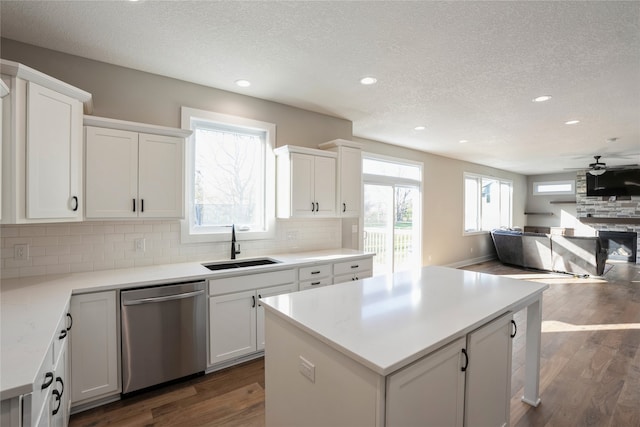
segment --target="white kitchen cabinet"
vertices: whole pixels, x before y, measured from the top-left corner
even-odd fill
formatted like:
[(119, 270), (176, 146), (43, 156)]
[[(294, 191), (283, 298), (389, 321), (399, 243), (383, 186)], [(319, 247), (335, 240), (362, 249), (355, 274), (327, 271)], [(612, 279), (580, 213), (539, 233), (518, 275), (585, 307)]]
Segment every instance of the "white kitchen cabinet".
[(118, 314), (117, 291), (107, 291), (103, 292), (73, 295), (71, 299), (71, 314), (73, 318), (73, 333), (71, 341), (71, 399), (74, 406), (103, 398), (120, 393), (121, 389), (119, 366), (120, 353), (118, 327), (119, 323)]
[[(9, 120), (5, 118), (3, 111), (9, 111), (3, 107), (4, 102), (2, 98), (9, 94), (10, 91), (8, 87), (4, 82), (4, 81), (0, 79), (0, 142), (2, 139), (2, 135), (3, 123)], [(0, 145), (0, 190), (2, 187), (2, 149)], [(0, 218), (1, 220), (2, 208), (2, 197), (0, 197)]]
[[(110, 126), (109, 128), (90, 126), (85, 127), (86, 161), (86, 217), (90, 219), (113, 218), (181, 218), (184, 214), (184, 137), (189, 133), (181, 130), (144, 125), (95, 117), (85, 117), (85, 123)], [(130, 129), (146, 130), (161, 133), (171, 133), (171, 135), (141, 133)]]
[(398, 426), (431, 425), (500, 427), (509, 425), (511, 374), (511, 325), (512, 315), (509, 313), (487, 324), (441, 349), (390, 376), (387, 382), (386, 417), (387, 425)]
[(209, 364), (211, 365), (240, 357), (257, 351), (256, 338), (256, 308), (257, 304), (255, 290), (211, 297), (209, 300), (209, 322), (210, 329)]
[(331, 285), (333, 282), (332, 264), (328, 263), (326, 264), (321, 264), (305, 267), (301, 267), (299, 270), (299, 288), (301, 291), (307, 289)]
[(441, 426), (462, 427), (464, 416), (465, 382), (465, 373), (461, 369), (461, 351), (465, 346), (465, 338), (460, 338), (454, 342), (396, 373), (390, 375), (387, 381), (386, 418), (386, 425), (397, 427), (405, 426), (409, 427), (418, 426)]
[(335, 284), (367, 278), (372, 276), (373, 266), (372, 256), (366, 258), (343, 262), (334, 263), (333, 268), (333, 276), (334, 274), (333, 283)]
[(498, 427), (510, 425), (511, 369), (512, 341), (512, 315), (508, 314), (469, 334), (467, 338), (467, 346), (470, 363), (466, 378), (465, 419), (465, 426), (493, 426)]
[(90, 108), (91, 94), (17, 63), (1, 59), (0, 64), (3, 79), (8, 85), (11, 93), (4, 102), (3, 110), (2, 159), (3, 186), (2, 191), (2, 219), (4, 223), (28, 223), (81, 221), (83, 217), (82, 119), (84, 102), (85, 110)]
[(273, 150), (277, 156), (277, 205), (278, 217), (287, 218), (316, 217), (334, 217), (336, 213), (336, 154), (332, 152), (292, 146), (284, 146)]
[(257, 353), (264, 349), (264, 311), (259, 302), (259, 298), (297, 291), (298, 287), (295, 281), (295, 270), (289, 269), (271, 272), (234, 276), (225, 278), (209, 280), (209, 366), (217, 365)]
[(359, 217), (362, 203), (362, 163), (361, 152), (362, 144), (356, 142), (338, 139), (324, 143), (319, 145), (320, 148), (337, 153), (337, 205), (338, 215), (342, 217)]

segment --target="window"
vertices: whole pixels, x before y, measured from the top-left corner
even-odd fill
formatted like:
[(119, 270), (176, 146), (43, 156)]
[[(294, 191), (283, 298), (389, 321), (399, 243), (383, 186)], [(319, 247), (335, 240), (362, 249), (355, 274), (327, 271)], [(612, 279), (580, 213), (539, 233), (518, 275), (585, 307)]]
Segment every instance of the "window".
[(557, 181), (535, 182), (533, 184), (533, 195), (568, 195), (575, 194), (575, 180), (567, 180), (565, 181)]
[(273, 152), (275, 137), (275, 125), (243, 118), (182, 107), (182, 127), (194, 131), (187, 143), (186, 158), (186, 216), (182, 229), (182, 241), (217, 241), (229, 239), (231, 225), (235, 225), (238, 239), (256, 239), (273, 237), (275, 220), (275, 172)]
[(491, 177), (465, 173), (464, 176), (464, 233), (473, 233), (486, 231), (503, 226), (510, 227), (512, 219), (512, 182)]
[(363, 159), (364, 205), (364, 250), (375, 253), (374, 260), (374, 275), (415, 268), (421, 266), (421, 222), (422, 164), (394, 158), (364, 154)]

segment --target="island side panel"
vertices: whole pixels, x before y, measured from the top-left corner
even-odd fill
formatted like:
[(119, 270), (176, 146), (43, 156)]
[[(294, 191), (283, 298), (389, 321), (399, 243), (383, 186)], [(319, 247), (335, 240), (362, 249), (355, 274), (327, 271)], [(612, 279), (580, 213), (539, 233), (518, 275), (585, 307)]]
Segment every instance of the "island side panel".
[[(302, 426), (335, 427), (377, 426), (384, 427), (384, 378), (339, 352), (271, 312), (266, 310), (265, 327), (266, 338), (265, 345), (266, 427)], [(313, 366), (315, 378), (313, 382), (300, 372), (301, 364), (300, 356)]]

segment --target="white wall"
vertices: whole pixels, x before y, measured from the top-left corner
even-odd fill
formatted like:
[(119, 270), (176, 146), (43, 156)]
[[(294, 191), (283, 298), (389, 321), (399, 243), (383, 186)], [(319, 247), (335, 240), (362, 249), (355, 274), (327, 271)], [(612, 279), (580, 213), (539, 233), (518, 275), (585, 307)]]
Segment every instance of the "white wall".
[[(533, 195), (533, 183), (538, 182), (571, 180), (575, 182), (577, 174), (576, 172), (570, 172), (566, 173), (550, 174), (527, 176), (527, 189), (526, 212), (533, 213), (526, 216), (525, 226), (551, 227), (578, 228), (579, 222), (576, 217), (576, 194), (570, 195)], [(574, 203), (550, 203), (559, 201), (571, 201)]]
[[(524, 225), (524, 209), (526, 197), (526, 178), (520, 175), (374, 141), (352, 138), (352, 124), (348, 120), (315, 113), (272, 102), (220, 90), (44, 49), (2, 38), (0, 51), (3, 58), (19, 62), (85, 90), (93, 94), (94, 115), (166, 126), (180, 127), (180, 107), (184, 105), (274, 123), (277, 127), (277, 146), (289, 144), (316, 148), (319, 143), (339, 138), (363, 142), (365, 151), (424, 162), (423, 264), (461, 265), (493, 257), (494, 251), (488, 234), (463, 236), (463, 172), (472, 172), (514, 180), (514, 225)], [(62, 271), (91, 270), (153, 263), (203, 260), (228, 257), (226, 245), (203, 246), (182, 244), (174, 240), (175, 235), (158, 235), (156, 229), (170, 229), (173, 234), (178, 222), (119, 222), (73, 224), (63, 228), (34, 226), (4, 226), (0, 228), (2, 239), (2, 277)], [(244, 256), (319, 248), (353, 247), (356, 240), (350, 233), (352, 220), (310, 220), (306, 221), (278, 221), (277, 240), (264, 242), (244, 243)], [(17, 238), (34, 239), (31, 265), (17, 266), (13, 260), (13, 245), (18, 242)], [(152, 233), (147, 238), (154, 250), (160, 247), (168, 250), (143, 256), (133, 251), (133, 234)], [(298, 231), (298, 240), (294, 242), (283, 240), (283, 230)], [(90, 247), (92, 252), (79, 258), (78, 253)], [(78, 239), (69, 237), (85, 234), (90, 237)], [(117, 232), (122, 226), (131, 232)]]

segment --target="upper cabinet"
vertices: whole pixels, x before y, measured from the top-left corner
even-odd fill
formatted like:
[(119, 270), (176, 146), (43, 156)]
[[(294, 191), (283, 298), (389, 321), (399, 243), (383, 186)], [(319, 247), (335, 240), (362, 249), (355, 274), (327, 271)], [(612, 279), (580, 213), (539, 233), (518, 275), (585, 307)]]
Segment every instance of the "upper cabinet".
[(362, 165), (361, 152), (362, 144), (347, 140), (337, 139), (319, 145), (320, 149), (328, 150), (337, 153), (337, 197), (336, 201), (338, 210), (338, 215), (342, 217), (359, 217), (362, 203)]
[(83, 176), (82, 159), (82, 122), (83, 110), (91, 111), (91, 94), (69, 85), (23, 65), (0, 59), (0, 72), (11, 93), (3, 99), (2, 154), (2, 223), (26, 223), (79, 221), (83, 220), (82, 180)]
[(336, 217), (336, 153), (326, 151), (294, 146), (283, 146), (274, 150), (277, 157), (277, 214), (279, 218)]
[(86, 172), (85, 194), (87, 219), (116, 218), (182, 218), (184, 214), (184, 144), (191, 131), (149, 125), (104, 118), (86, 116), (84, 120), (86, 127), (86, 160), (85, 164)]

